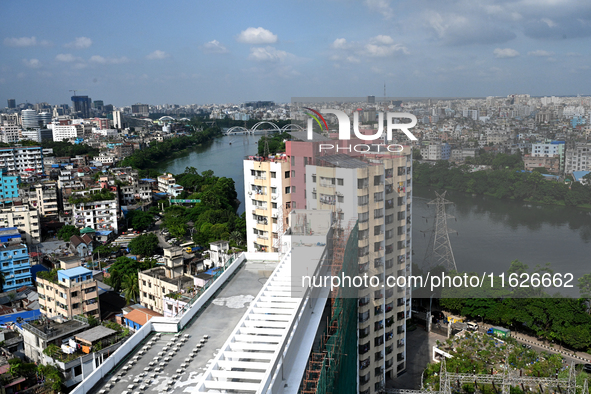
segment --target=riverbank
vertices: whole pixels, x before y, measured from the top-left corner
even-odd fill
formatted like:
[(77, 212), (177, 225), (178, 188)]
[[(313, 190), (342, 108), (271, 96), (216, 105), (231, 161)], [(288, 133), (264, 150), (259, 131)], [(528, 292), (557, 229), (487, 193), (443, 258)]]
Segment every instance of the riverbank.
[(447, 162), (442, 161), (432, 165), (428, 163), (414, 163), (413, 178), (413, 183), (448, 190), (454, 190), (474, 195), (483, 195), (503, 200), (519, 201), (537, 204), (576, 207), (583, 210), (591, 210), (591, 185), (584, 185), (580, 183), (571, 183), (567, 184), (548, 180), (539, 172), (527, 172), (516, 169), (498, 169), (470, 172), (460, 167), (453, 167)]

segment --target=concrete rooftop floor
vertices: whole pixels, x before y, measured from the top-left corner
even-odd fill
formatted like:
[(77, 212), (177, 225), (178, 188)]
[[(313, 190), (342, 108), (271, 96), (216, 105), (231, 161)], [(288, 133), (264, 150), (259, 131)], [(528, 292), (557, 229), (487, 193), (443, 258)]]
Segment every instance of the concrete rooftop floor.
[[(139, 387), (145, 385), (144, 393), (190, 393), (231, 333), (246, 311), (250, 303), (258, 293), (278, 263), (247, 262), (224, 286), (202, 312), (195, 317), (184, 329), (175, 341), (175, 334), (161, 333), (159, 337), (155, 332), (148, 336), (141, 345), (137, 346), (118, 367), (105, 377), (90, 393), (99, 393), (103, 389), (107, 393), (123, 393), (127, 390), (128, 394), (143, 392)], [(204, 335), (210, 336), (193, 358), (188, 357), (200, 342)], [(165, 362), (164, 358), (169, 356), (172, 343), (179, 344), (179, 350), (172, 355), (169, 361)], [(151, 340), (154, 344), (148, 348), (145, 344)], [(185, 342), (180, 341), (187, 333), (188, 337)], [(128, 372), (123, 372), (124, 366), (129, 366)], [(142, 349), (146, 352), (142, 355), (138, 354)], [(160, 352), (164, 354), (156, 361)], [(121, 376), (115, 381), (114, 376)], [(161, 371), (155, 372), (159, 366)], [(168, 344), (168, 350), (163, 350)], [(181, 367), (186, 362), (186, 368)], [(150, 366), (151, 361), (154, 365)]]

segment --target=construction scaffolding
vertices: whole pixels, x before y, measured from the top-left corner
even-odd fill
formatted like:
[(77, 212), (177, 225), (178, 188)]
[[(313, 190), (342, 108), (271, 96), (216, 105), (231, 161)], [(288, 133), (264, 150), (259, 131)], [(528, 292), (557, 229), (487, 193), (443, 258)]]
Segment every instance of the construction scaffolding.
[(567, 394), (589, 394), (587, 379), (582, 386), (576, 386), (575, 369), (574, 362), (570, 365), (568, 378), (523, 376), (520, 370), (510, 370), (506, 364), (505, 373), (491, 374), (473, 374), (451, 373), (447, 371), (445, 357), (441, 361), (439, 377), (440, 379), (439, 391), (429, 390), (425, 389), (417, 390), (386, 388), (381, 388), (380, 393), (385, 394), (449, 394), (462, 392), (462, 385), (467, 384), (475, 384), (475, 392), (483, 391), (477, 386), (490, 385), (497, 393), (508, 394), (511, 392), (511, 387), (519, 387), (523, 392), (532, 391)]
[[(357, 322), (356, 317), (357, 299), (352, 292), (356, 289), (340, 287), (332, 292), (328, 300), (330, 311), (325, 332), (321, 335), (320, 342), (315, 351), (311, 353), (300, 389), (300, 394), (317, 394), (357, 393), (356, 374), (349, 372), (357, 370), (356, 345), (356, 332)], [(344, 229), (338, 218), (333, 227), (332, 248), (332, 257), (330, 267), (331, 275), (338, 275), (342, 272), (350, 275), (356, 270), (357, 264), (358, 227), (350, 221)]]

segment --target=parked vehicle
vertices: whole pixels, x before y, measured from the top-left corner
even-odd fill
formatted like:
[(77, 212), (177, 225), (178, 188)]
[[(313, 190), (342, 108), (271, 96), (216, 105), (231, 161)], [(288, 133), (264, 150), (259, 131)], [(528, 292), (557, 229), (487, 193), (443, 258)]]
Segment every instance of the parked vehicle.
[(194, 253), (202, 249), (202, 247), (198, 246), (192, 246), (194, 247), (189, 247), (185, 248), (185, 252), (188, 253)]
[(508, 338), (512, 335), (510, 335), (510, 330), (502, 327), (492, 327), (487, 330), (487, 334), (496, 336), (502, 338)]
[(477, 331), (479, 327), (477, 323), (472, 322), (468, 322), (467, 325), (467, 329), (473, 331)]

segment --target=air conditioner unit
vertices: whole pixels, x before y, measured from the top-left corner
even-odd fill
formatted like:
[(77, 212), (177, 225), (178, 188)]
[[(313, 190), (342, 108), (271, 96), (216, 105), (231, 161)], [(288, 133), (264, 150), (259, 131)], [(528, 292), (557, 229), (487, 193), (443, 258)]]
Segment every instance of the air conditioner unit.
[(252, 195), (252, 191), (249, 191), (248, 194), (249, 196)]
[(313, 192), (316, 192), (316, 188), (313, 188)]

